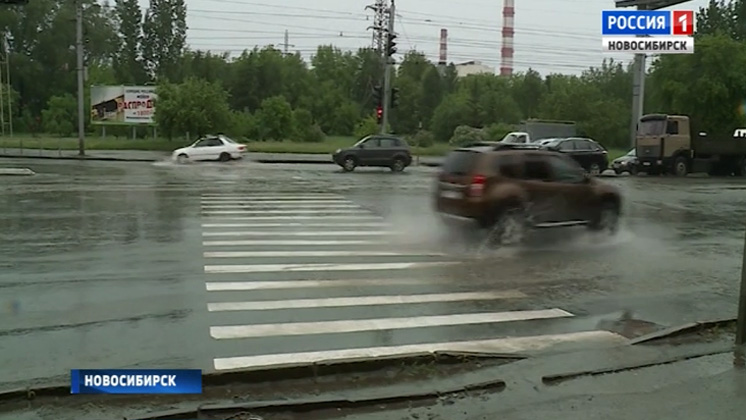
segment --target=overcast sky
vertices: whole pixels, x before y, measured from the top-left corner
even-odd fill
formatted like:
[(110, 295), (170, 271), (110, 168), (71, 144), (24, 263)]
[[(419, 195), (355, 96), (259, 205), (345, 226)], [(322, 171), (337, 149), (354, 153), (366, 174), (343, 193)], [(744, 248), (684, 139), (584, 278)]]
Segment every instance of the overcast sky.
[[(309, 58), (319, 44), (333, 44), (346, 51), (372, 45), (372, 32), (365, 29), (372, 24), (372, 11), (364, 8), (375, 0), (186, 0), (188, 11), (188, 42), (191, 48), (238, 54), (244, 49), (273, 44), (282, 48), (285, 29), (289, 35), (289, 50), (298, 51)], [(614, 8), (614, 0), (516, 0), (514, 70), (523, 71), (531, 67), (543, 74), (551, 72), (577, 73), (593, 65), (598, 66), (605, 56), (629, 62), (631, 54), (605, 54), (601, 52), (601, 11)], [(435, 62), (438, 57), (440, 28), (448, 29), (448, 62), (478, 60), (491, 67), (499, 68), (500, 56), (503, 1), (473, 0), (397, 0), (396, 30), (399, 34), (399, 52), (415, 49), (424, 53)], [(694, 0), (674, 8), (699, 10), (708, 0)], [(149, 0), (140, 0), (144, 8)]]

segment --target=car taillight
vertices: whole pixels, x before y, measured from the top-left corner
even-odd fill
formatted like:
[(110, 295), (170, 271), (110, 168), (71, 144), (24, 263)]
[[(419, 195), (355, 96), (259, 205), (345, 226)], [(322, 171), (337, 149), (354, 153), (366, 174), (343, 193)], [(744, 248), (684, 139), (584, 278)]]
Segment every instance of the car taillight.
[(481, 196), (484, 190), (486, 182), (486, 177), (482, 175), (476, 175), (472, 177), (471, 183), (469, 189), (469, 196)]
[(243, 145), (239, 145), (241, 146), (238, 146), (238, 150), (241, 151), (245, 151), (246, 149), (247, 148)]

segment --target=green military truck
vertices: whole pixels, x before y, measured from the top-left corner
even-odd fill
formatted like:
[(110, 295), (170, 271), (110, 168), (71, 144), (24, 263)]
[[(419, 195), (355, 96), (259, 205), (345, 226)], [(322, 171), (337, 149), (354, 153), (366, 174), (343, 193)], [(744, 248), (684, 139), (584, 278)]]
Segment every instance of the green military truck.
[(639, 122), (636, 135), (636, 150), (639, 171), (650, 175), (671, 174), (678, 176), (685, 176), (690, 173), (704, 172), (715, 176), (746, 176), (746, 129), (736, 129), (732, 137), (720, 138), (709, 138), (706, 132), (697, 132), (691, 127), (689, 117), (678, 115), (650, 114), (642, 117)]

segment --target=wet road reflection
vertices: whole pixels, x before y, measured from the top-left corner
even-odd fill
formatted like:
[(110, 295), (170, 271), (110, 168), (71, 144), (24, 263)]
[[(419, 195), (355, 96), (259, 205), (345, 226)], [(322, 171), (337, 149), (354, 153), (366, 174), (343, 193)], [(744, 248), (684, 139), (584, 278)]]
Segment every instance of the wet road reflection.
[[(433, 168), (412, 168), (402, 175), (374, 169), (344, 175), (331, 165), (264, 165), (247, 162), (180, 166), (168, 164), (18, 161), (39, 175), (15, 180), (0, 192), (0, 311), (0, 349), (4, 389), (61, 378), (72, 368), (161, 367), (214, 369), (220, 361), (237, 364), (232, 357), (323, 350), (333, 343), (342, 348), (419, 345), (431, 341), (483, 340), (516, 335), (547, 334), (586, 330), (607, 315), (631, 310), (637, 318), (663, 325), (734, 315), (743, 239), (744, 182), (740, 180), (641, 178), (608, 179), (625, 190), (625, 226), (615, 238), (601, 238), (576, 229), (536, 233), (525, 246), (476, 256), (456, 243), (444, 242), (441, 227), (432, 213)], [(264, 206), (241, 198), (263, 194), (291, 198), (316, 194), (339, 194), (337, 219), (324, 218), (331, 206), (304, 200), (304, 220), (288, 214), (294, 206)], [(281, 322), (311, 322), (320, 333), (312, 336), (254, 338), (255, 325)], [(283, 300), (277, 311), (207, 311), (208, 303)], [(569, 319), (541, 312), (530, 315), (553, 317), (539, 324), (528, 316), (512, 323), (493, 324), (506, 311), (568, 311)], [(223, 274), (205, 275), (206, 266), (244, 265), (261, 264), (264, 269)], [(365, 306), (372, 295), (395, 298), (427, 294), (405, 305)], [(366, 319), (399, 317), (411, 329), (383, 330)], [(244, 326), (239, 338), (220, 341), (210, 334), (228, 325)], [(332, 268), (297, 273), (287, 264), (314, 265), (321, 259)], [(344, 319), (350, 335), (328, 334), (329, 322)], [(495, 301), (472, 298), (471, 293), (521, 293)], [(384, 220), (396, 235), (374, 239)], [(204, 257), (203, 252), (238, 252), (243, 256)], [(366, 233), (370, 243), (339, 246)], [(206, 240), (227, 244), (202, 247)], [(307, 299), (347, 299), (323, 303)], [(357, 256), (334, 255), (341, 250)], [(202, 237), (208, 230), (216, 237)]]

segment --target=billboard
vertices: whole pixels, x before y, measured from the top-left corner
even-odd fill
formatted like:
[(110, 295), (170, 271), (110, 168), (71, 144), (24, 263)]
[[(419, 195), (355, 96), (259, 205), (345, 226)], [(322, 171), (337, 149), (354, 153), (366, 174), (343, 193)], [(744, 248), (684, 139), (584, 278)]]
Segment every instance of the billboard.
[(695, 13), (691, 10), (604, 10), (602, 14), (602, 22), (603, 48), (605, 52), (624, 52), (658, 54), (694, 54)]
[(154, 125), (155, 103), (157, 99), (156, 86), (91, 86), (91, 106), (90, 115), (92, 124), (105, 125)]

